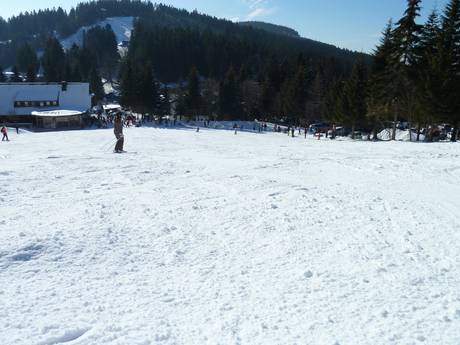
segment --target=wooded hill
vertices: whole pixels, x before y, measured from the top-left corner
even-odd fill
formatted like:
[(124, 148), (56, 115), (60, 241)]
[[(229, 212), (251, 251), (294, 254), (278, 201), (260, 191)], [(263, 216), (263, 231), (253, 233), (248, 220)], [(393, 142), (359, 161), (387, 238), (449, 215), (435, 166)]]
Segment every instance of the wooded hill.
[[(190, 12), (163, 5), (156, 5), (152, 3), (138, 0), (100, 0), (81, 3), (67, 12), (61, 8), (47, 9), (23, 13), (5, 20), (0, 17), (0, 64), (4, 66), (13, 65), (15, 53), (18, 47), (27, 42), (38, 51), (43, 49), (49, 36), (56, 35), (60, 38), (65, 38), (84, 26), (89, 26), (110, 17), (132, 16), (139, 18), (143, 23), (163, 28), (178, 28), (217, 33), (230, 37), (250, 42), (263, 37), (264, 46), (275, 40), (283, 40), (282, 45), (293, 51), (301, 50), (307, 57), (331, 57), (336, 58), (338, 62), (346, 65), (354, 59), (355, 54), (347, 50), (339, 49), (334, 46), (306, 39), (281, 38), (272, 36), (275, 26), (255, 22), (245, 26), (195, 12)], [(271, 48), (267, 47), (268, 52), (276, 52), (276, 47)], [(290, 32), (287, 28), (283, 32)], [(254, 28), (264, 29), (262, 31)]]

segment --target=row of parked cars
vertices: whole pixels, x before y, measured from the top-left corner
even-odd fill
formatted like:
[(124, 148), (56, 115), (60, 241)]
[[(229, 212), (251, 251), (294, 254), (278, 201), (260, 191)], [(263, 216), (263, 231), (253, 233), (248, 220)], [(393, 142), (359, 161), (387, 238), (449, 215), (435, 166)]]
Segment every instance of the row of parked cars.
[[(316, 123), (309, 126), (309, 131), (312, 133), (318, 133), (327, 134), (329, 137), (338, 136), (342, 137), (351, 136), (352, 132), (351, 129), (342, 126), (338, 126), (334, 127), (334, 126), (328, 123)], [(354, 138), (358, 138), (362, 137), (364, 132), (360, 130), (356, 130), (354, 133)]]
[[(343, 137), (352, 136), (352, 131), (350, 128), (339, 126), (335, 127), (329, 123), (319, 122), (320, 123), (315, 123), (309, 126), (309, 131), (312, 133), (319, 133), (326, 134), (330, 137), (335, 136)], [(435, 141), (449, 140), (451, 136), (453, 129), (451, 125), (447, 124), (442, 124), (431, 127), (420, 129), (420, 134), (426, 137), (429, 136)], [(354, 131), (354, 138), (359, 139), (363, 137), (367, 137), (371, 131), (359, 128)], [(398, 122), (396, 127), (400, 130), (409, 130), (409, 123), (405, 122)], [(413, 133), (417, 132), (417, 128), (412, 128)], [(393, 123), (388, 124), (388, 128), (392, 128)]]

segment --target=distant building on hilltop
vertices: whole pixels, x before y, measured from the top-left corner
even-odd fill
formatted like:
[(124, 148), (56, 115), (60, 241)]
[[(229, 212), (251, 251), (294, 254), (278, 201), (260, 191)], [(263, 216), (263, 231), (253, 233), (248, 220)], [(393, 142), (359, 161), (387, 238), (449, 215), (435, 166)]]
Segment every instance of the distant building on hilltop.
[(0, 83), (0, 123), (4, 123), (14, 125), (26, 126), (39, 129), (58, 129), (81, 128), (82, 117), (91, 107), (91, 97), (89, 87), (89, 83), (83, 83), (63, 82), (59, 83), (29, 82), (20, 82), (18, 83)]

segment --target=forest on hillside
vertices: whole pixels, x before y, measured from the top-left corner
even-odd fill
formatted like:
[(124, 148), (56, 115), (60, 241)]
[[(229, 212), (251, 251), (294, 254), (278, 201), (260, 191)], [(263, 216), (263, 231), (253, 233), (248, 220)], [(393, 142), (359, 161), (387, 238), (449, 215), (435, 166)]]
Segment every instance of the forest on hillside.
[[(0, 47), (0, 61), (3, 66), (13, 66), (10, 81), (36, 80), (38, 71), (42, 72), (41, 79), (47, 81), (89, 81), (96, 100), (101, 100), (104, 96), (100, 77), (120, 84), (121, 100), (125, 106), (151, 113), (170, 111), (171, 106), (187, 115), (201, 113), (228, 119), (246, 118), (261, 116), (282, 121), (297, 121), (304, 101), (308, 101), (311, 119), (319, 117), (320, 95), (332, 82), (350, 75), (353, 63), (359, 57), (369, 62), (369, 56), (334, 47), (330, 45), (298, 37), (289, 29), (268, 24), (246, 23), (242, 25), (202, 14), (136, 0), (107, 0), (82, 3), (67, 13), (60, 8), (22, 14), (0, 23), (0, 37), (6, 41)], [(108, 17), (131, 16), (136, 18), (127, 56), (120, 56), (117, 51), (117, 42), (110, 26), (102, 27), (95, 26), (85, 32), (82, 46), (74, 46), (65, 52), (58, 40), (74, 32), (83, 26), (93, 24)], [(199, 100), (190, 100), (190, 81), (198, 80)], [(35, 53), (42, 49), (43, 55), (39, 59)], [(6, 80), (5, 75), (1, 74), (0, 79)], [(9, 58), (1, 61), (4, 54)]]

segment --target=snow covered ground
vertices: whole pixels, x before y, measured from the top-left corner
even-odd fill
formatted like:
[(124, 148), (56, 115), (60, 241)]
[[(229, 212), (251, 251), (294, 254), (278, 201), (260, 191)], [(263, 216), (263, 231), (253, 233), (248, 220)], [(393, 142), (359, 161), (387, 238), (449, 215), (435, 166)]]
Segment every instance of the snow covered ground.
[(61, 44), (65, 49), (69, 49), (75, 44), (79, 46), (83, 45), (83, 39), (84, 33), (97, 26), (104, 27), (107, 25), (111, 26), (117, 39), (117, 43), (121, 43), (124, 41), (129, 41), (131, 36), (131, 32), (133, 29), (134, 17), (111, 17), (97, 23), (97, 24), (80, 28), (77, 32), (70, 36), (66, 38), (61, 40)]
[(11, 143), (0, 143), (0, 345), (189, 344), (341, 344), (460, 344), (460, 145), (448, 143), (423, 144), (394, 142), (382, 143), (293, 139), (281, 134), (256, 134), (214, 130), (201, 131), (145, 128), (127, 129), (126, 155), (111, 154), (108, 147), (113, 135), (110, 130), (10, 135)]

